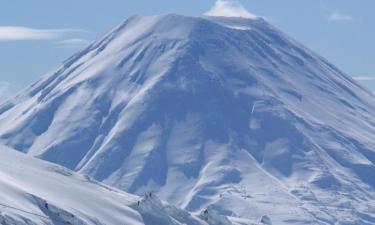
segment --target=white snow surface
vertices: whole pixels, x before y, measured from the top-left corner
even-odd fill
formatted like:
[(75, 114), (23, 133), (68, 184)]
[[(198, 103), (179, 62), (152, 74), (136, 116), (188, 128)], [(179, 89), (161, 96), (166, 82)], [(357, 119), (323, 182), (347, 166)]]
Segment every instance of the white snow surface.
[(17, 150), (64, 166), (131, 193), (140, 194), (153, 190), (162, 199), (195, 213), (207, 208), (227, 216), (257, 221), (266, 214), (274, 224), (375, 224), (375, 97), (326, 60), (287, 36), (262, 19), (214, 17), (188, 17), (176, 15), (149, 16), (134, 16), (66, 61), (58, 68), (28, 88), (14, 99), (0, 106), (0, 142)]
[(228, 225), (228, 219), (222, 216), (218, 216), (219, 220), (210, 219), (204, 220), (185, 211), (166, 204), (153, 195), (143, 198), (128, 194), (100, 183), (86, 176), (76, 174), (72, 171), (61, 166), (45, 162), (17, 152), (6, 147), (0, 146), (0, 225), (36, 225), (53, 224), (60, 225), (64, 224), (79, 225), (179, 225), (187, 224), (196, 225)]

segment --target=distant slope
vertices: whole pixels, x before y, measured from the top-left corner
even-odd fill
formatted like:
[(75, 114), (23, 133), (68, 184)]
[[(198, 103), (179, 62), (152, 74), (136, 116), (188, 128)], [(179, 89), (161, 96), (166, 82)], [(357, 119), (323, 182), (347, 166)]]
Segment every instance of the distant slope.
[(208, 208), (213, 208), (225, 215), (252, 219), (267, 215), (277, 224), (375, 224), (375, 97), (326, 60), (287, 36), (262, 19), (221, 18), (217, 17), (188, 17), (176, 15), (149, 16), (134, 16), (66, 61), (63, 65), (22, 92), (19, 96), (0, 107), (0, 142), (27, 154), (57, 163), (131, 193), (139, 194), (153, 190), (164, 200), (196, 213)]
[(50, 224), (97, 225), (168, 225), (189, 224), (196, 225), (219, 224), (225, 225), (227, 220), (223, 218), (218, 222), (199, 219), (180, 209), (164, 204), (154, 196), (144, 199), (108, 187), (84, 176), (78, 175), (69, 170), (59, 166), (26, 156), (15, 151), (0, 146), (0, 225), (35, 225)]

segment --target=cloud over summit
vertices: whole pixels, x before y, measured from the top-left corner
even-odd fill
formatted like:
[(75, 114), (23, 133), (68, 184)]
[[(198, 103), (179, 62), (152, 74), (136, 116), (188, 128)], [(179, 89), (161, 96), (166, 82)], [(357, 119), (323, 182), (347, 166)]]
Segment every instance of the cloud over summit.
[(217, 0), (212, 8), (207, 12), (203, 15), (209, 16), (213, 16), (232, 17), (239, 17), (255, 19), (257, 16), (251, 13), (246, 9), (239, 3), (235, 1), (229, 0)]

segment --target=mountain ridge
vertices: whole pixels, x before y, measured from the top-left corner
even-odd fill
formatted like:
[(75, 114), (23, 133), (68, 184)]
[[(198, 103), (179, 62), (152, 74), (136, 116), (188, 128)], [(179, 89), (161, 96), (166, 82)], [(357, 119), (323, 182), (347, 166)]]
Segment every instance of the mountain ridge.
[[(31, 225), (54, 224), (94, 225), (115, 224), (140, 225), (178, 225), (183, 224), (206, 225), (225, 225), (230, 223), (227, 218), (219, 215), (214, 219), (207, 219), (202, 215), (194, 215), (159, 200), (157, 196), (148, 194), (142, 197), (131, 195), (98, 182), (87, 176), (80, 175), (63, 167), (39, 160), (19, 153), (14, 150), (0, 146), (0, 189), (2, 194), (0, 198), (0, 223), (4, 225), (20, 225), (27, 224)], [(213, 212), (209, 211), (210, 216), (217, 215)]]

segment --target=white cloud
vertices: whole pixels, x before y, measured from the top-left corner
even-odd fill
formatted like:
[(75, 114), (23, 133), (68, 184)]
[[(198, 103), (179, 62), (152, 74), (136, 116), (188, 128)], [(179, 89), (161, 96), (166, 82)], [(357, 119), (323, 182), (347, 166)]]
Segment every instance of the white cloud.
[(10, 41), (31, 40), (36, 40), (55, 39), (60, 38), (60, 37), (69, 33), (84, 32), (83, 30), (75, 29), (36, 29), (27, 27), (15, 26), (0, 26), (0, 41)]
[(369, 76), (357, 76), (352, 78), (355, 80), (358, 81), (375, 81), (375, 77)]
[(333, 13), (328, 16), (328, 20), (332, 22), (341, 22), (352, 21), (353, 19), (353, 17), (352, 16), (346, 15), (339, 13)]
[(212, 16), (232, 17), (236, 17), (253, 18), (251, 19), (257, 18), (257, 16), (251, 13), (242, 6), (242, 5), (235, 1), (229, 0), (217, 0), (212, 8), (207, 12), (203, 15)]
[(73, 39), (69, 39), (63, 40), (58, 42), (59, 45), (63, 47), (74, 48), (78, 48), (87, 46), (87, 45), (91, 42), (85, 39), (75, 38)]

